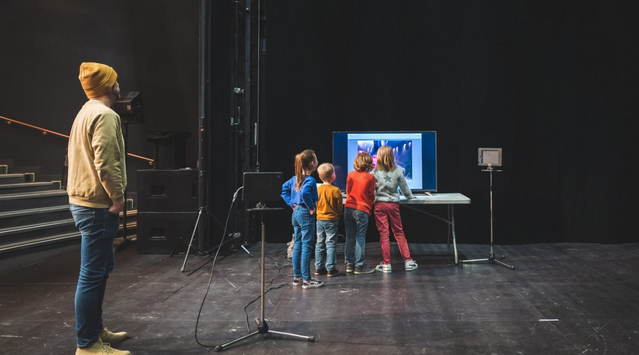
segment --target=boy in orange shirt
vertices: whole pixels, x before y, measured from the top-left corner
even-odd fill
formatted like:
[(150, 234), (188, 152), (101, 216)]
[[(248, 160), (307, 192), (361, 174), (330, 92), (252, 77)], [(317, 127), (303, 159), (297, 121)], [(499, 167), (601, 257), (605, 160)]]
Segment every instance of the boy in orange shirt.
[(373, 175), (369, 173), (373, 168), (373, 161), (371, 155), (365, 152), (360, 152), (355, 159), (353, 165), (355, 170), (348, 174), (346, 187), (347, 199), (345, 205), (344, 219), (346, 234), (345, 252), (346, 272), (354, 272), (356, 275), (373, 273), (375, 270), (365, 265), (365, 240), (369, 217), (375, 198), (375, 179)]
[(319, 200), (316, 203), (316, 214), (317, 218), (316, 227), (317, 239), (315, 251), (315, 275), (326, 275), (330, 277), (340, 274), (339, 270), (335, 268), (337, 261), (335, 250), (337, 238), (339, 219), (343, 211), (342, 195), (340, 189), (332, 185), (335, 179), (335, 174), (333, 165), (329, 163), (323, 163), (317, 169), (320, 179), (324, 182), (317, 188)]

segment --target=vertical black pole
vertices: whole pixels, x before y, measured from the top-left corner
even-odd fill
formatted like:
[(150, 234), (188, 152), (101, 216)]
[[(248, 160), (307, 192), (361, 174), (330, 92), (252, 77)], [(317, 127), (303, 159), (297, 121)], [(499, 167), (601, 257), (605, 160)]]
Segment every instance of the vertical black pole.
[(247, 172), (254, 171), (252, 164), (252, 154), (251, 147), (253, 138), (252, 134), (254, 124), (252, 106), (252, 80), (253, 76), (252, 71), (252, 52), (253, 42), (251, 37), (252, 33), (252, 0), (245, 0), (244, 19), (244, 84), (244, 105), (243, 109), (244, 113), (244, 162), (242, 172)]
[(261, 169), (264, 158), (264, 148), (266, 143), (264, 131), (265, 119), (265, 85), (264, 74), (266, 50), (266, 12), (265, 8), (266, 0), (258, 0), (257, 19), (256, 18), (257, 26), (256, 52), (257, 58), (256, 73), (255, 77), (257, 81), (256, 86), (256, 135), (257, 138), (255, 143), (256, 147), (256, 155), (255, 164), (258, 171)]
[[(207, 210), (209, 203), (209, 182), (208, 173), (210, 169), (209, 144), (211, 113), (211, 53), (210, 46), (211, 10), (211, 0), (201, 0), (199, 31), (199, 79), (198, 122), (198, 161), (197, 165), (198, 173), (198, 211)], [(205, 230), (206, 223), (201, 221), (198, 231), (198, 248), (201, 250), (207, 250), (207, 243)], [(208, 215), (204, 213), (205, 221), (208, 219)]]

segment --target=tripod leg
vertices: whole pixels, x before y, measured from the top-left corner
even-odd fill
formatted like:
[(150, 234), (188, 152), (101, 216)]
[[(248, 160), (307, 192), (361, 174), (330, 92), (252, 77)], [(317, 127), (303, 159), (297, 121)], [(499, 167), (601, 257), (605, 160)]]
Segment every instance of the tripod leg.
[(483, 258), (481, 259), (477, 259), (463, 260), (460, 262), (465, 263), (480, 262), (487, 261), (491, 261), (490, 258)]
[(253, 256), (244, 245), (241, 245), (241, 247), (252, 259), (253, 257)]
[(507, 267), (511, 269), (515, 269), (515, 267), (507, 264), (503, 262), (502, 262), (499, 260), (494, 260), (494, 262), (500, 265)]
[(255, 331), (239, 338), (233, 340), (229, 342), (219, 345), (218, 345), (214, 348), (216, 352), (220, 352), (221, 351), (226, 347), (243, 340), (255, 335), (259, 335), (259, 331)]
[(278, 331), (270, 330), (267, 332), (280, 335), (287, 336), (300, 339), (305, 339), (310, 342), (314, 342), (315, 338), (314, 336), (307, 336), (290, 333)]
[(193, 241), (198, 229), (199, 223), (200, 218), (202, 214), (202, 209), (199, 210), (198, 216), (196, 220), (193, 232), (188, 246), (181, 270), (181, 272), (184, 272), (185, 268)]
[(258, 318), (255, 318), (256, 322), (258, 325), (258, 332), (261, 334), (268, 334), (270, 333), (285, 336), (287, 336), (299, 339), (304, 339), (310, 342), (314, 342), (315, 338), (314, 336), (308, 336), (291, 333), (278, 331), (273, 330), (269, 329), (267, 322)]

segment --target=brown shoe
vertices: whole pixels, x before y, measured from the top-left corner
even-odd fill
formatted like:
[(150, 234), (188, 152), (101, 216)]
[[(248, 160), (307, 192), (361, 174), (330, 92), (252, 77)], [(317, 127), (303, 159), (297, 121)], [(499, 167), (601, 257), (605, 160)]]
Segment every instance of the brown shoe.
[(327, 272), (327, 276), (330, 277), (336, 276), (340, 274), (340, 271), (336, 269), (331, 269), (333, 270), (328, 270)]
[(123, 340), (127, 338), (127, 332), (119, 332), (115, 333), (110, 331), (105, 327), (98, 337), (102, 342), (107, 343), (116, 343)]
[(315, 274), (316, 275), (325, 275), (327, 274), (327, 270), (324, 268), (320, 268), (322, 269), (316, 269)]
[(131, 352), (125, 350), (121, 350), (113, 349), (109, 344), (105, 343), (98, 339), (99, 340), (90, 347), (86, 348), (77, 348), (76, 355), (96, 355), (94, 354), (103, 355), (131, 355)]

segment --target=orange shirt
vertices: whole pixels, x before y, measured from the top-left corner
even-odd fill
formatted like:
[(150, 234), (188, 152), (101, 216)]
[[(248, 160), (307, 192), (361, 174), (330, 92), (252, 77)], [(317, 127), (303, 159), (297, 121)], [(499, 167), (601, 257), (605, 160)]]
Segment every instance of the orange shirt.
[(341, 190), (337, 187), (330, 184), (322, 184), (317, 187), (319, 199), (316, 203), (317, 220), (334, 221), (339, 221), (341, 215), (343, 211), (343, 200)]
[(359, 210), (370, 214), (375, 198), (375, 179), (373, 175), (363, 171), (353, 171), (348, 174), (346, 187), (347, 199), (345, 205), (345, 207)]

